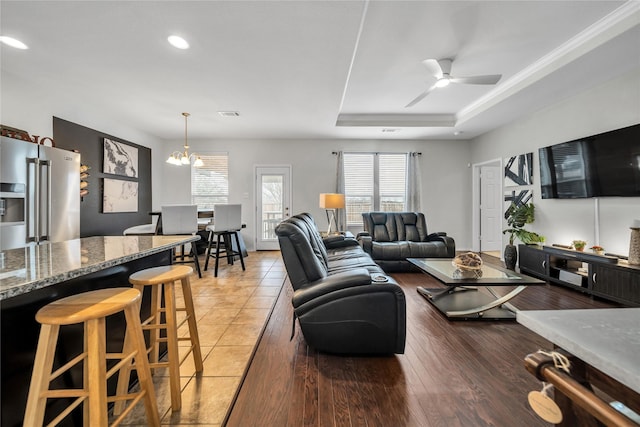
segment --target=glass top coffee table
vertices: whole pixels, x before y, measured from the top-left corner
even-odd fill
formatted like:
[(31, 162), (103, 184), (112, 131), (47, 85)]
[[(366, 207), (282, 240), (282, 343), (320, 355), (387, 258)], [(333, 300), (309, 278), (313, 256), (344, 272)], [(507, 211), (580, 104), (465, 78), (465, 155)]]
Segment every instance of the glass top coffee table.
[[(409, 262), (416, 266), (423, 272), (439, 280), (447, 288), (429, 289), (419, 286), (416, 290), (449, 319), (515, 319), (515, 313), (517, 309), (507, 302), (531, 285), (542, 285), (546, 282), (497, 266), (484, 264), (480, 270), (474, 271), (460, 271), (452, 263), (452, 259), (432, 258), (407, 258)], [(498, 295), (490, 288), (496, 286), (514, 286), (515, 288), (502, 297)], [(477, 287), (483, 287), (488, 293), (479, 291)]]

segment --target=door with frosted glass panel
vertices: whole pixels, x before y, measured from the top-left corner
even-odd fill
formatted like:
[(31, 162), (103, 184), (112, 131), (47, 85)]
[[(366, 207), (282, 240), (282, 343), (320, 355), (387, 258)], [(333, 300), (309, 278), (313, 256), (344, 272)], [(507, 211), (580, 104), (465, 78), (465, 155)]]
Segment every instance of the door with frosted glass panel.
[(290, 216), (291, 185), (290, 181), (291, 173), (291, 166), (256, 166), (256, 204), (257, 208), (256, 223), (256, 250), (279, 250), (279, 246), (277, 237), (275, 233), (275, 226), (284, 219)]

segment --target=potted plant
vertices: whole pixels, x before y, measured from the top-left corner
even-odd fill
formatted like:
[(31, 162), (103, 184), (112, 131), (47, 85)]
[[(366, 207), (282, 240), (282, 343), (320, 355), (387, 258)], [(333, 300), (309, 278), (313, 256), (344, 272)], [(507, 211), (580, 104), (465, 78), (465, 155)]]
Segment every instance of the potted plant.
[(573, 240), (572, 244), (575, 250), (578, 251), (583, 251), (587, 243), (583, 240)]
[(526, 244), (531, 244), (544, 242), (544, 237), (532, 231), (525, 230), (524, 227), (527, 224), (533, 223), (535, 218), (534, 213), (534, 205), (531, 201), (530, 203), (520, 204), (511, 203), (505, 214), (507, 221), (508, 228), (503, 230), (503, 234), (509, 234), (509, 243), (505, 248), (504, 257), (506, 267), (511, 270), (515, 270), (515, 266), (517, 262), (517, 250), (514, 244), (515, 238)]

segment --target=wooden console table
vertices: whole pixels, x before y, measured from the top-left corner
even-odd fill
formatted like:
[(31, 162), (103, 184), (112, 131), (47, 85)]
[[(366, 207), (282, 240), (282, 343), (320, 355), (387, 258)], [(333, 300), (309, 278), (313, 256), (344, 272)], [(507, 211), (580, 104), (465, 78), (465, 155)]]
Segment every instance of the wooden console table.
[(530, 245), (519, 245), (519, 263), (520, 271), (526, 274), (535, 276), (554, 284), (565, 286), (588, 294), (597, 296), (629, 306), (640, 306), (640, 266), (627, 264), (628, 262), (612, 257), (602, 256), (591, 253), (546, 246)]

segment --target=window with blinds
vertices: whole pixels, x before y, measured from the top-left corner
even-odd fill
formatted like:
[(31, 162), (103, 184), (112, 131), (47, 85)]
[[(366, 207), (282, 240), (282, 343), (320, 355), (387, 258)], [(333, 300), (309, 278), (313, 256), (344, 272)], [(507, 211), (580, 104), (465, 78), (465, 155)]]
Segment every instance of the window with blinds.
[(216, 154), (214, 155), (201, 155), (200, 157), (204, 164), (200, 167), (191, 167), (191, 196), (192, 204), (196, 204), (199, 209), (213, 209), (215, 204), (227, 204), (229, 191), (228, 178), (228, 154)]
[(347, 220), (347, 225), (357, 226), (362, 224), (361, 212), (378, 211), (404, 211), (406, 206), (407, 170), (407, 154), (381, 153), (344, 153), (345, 196)]

